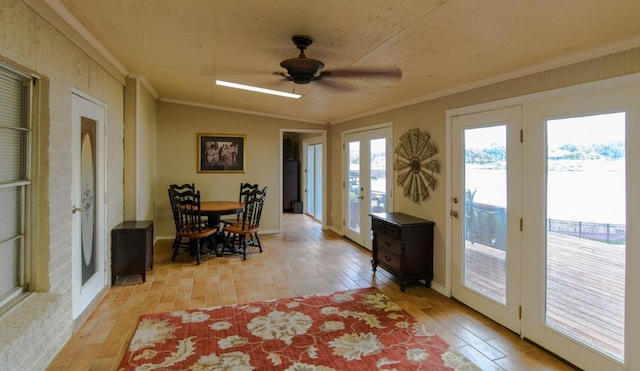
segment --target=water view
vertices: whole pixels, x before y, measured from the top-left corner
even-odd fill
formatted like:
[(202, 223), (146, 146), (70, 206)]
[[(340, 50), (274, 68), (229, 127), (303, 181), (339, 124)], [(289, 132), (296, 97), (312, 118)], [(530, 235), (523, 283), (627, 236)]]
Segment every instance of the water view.
[[(600, 160), (581, 160), (555, 161), (548, 171), (548, 184), (553, 187), (553, 192), (548, 193), (548, 203), (547, 218), (552, 219), (602, 223), (625, 224), (625, 193), (617, 191), (613, 192), (609, 189), (625, 189), (624, 159), (614, 161)], [(466, 185), (471, 191), (476, 190), (473, 202), (504, 207), (506, 191), (506, 169), (489, 169), (480, 165), (468, 165), (465, 170), (467, 180)], [(593, 197), (595, 193), (599, 197)]]

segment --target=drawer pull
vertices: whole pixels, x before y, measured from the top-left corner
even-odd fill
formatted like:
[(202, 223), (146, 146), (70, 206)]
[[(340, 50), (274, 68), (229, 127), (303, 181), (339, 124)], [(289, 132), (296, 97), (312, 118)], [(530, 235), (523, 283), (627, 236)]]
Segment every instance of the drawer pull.
[(384, 240), (384, 244), (388, 247), (390, 247), (392, 244), (390, 241), (386, 240)]

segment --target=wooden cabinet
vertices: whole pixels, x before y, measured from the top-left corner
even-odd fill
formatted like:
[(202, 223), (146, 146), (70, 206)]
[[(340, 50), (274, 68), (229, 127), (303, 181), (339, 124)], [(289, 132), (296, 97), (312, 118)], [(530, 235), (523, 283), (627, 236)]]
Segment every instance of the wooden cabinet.
[(433, 256), (434, 222), (422, 219), (401, 213), (371, 213), (373, 235), (372, 266), (374, 274), (379, 265), (399, 279), (401, 291), (405, 291), (407, 282), (413, 280), (424, 280), (427, 287), (429, 287), (433, 278)]
[(141, 275), (144, 283), (146, 280), (146, 269), (153, 269), (153, 221), (126, 221), (114, 227), (111, 233), (112, 243), (111, 247), (112, 261), (112, 277), (111, 282), (113, 286), (117, 276), (137, 274)]

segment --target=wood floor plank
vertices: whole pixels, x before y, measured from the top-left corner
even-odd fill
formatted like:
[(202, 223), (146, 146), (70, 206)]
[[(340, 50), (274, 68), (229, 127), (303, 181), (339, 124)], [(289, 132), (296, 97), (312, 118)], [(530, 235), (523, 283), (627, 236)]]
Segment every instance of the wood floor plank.
[[(484, 370), (569, 370), (570, 366), (458, 302), (421, 285), (409, 286), (403, 293), (391, 275), (380, 269), (373, 275), (371, 268), (371, 252), (330, 231), (322, 231), (319, 224), (303, 214), (284, 214), (284, 231), (276, 234), (261, 235), (264, 252), (249, 248), (247, 260), (243, 261), (241, 255), (226, 255), (222, 257), (206, 257), (198, 267), (187, 254), (179, 255), (175, 262), (171, 262), (171, 240), (160, 240), (155, 244), (154, 270), (148, 271), (145, 284), (135, 278), (118, 278), (116, 285), (110, 288), (102, 300), (49, 366), (48, 370), (116, 370), (137, 325), (139, 316), (144, 313), (188, 309), (195, 305), (204, 306), (238, 304), (254, 301), (324, 293), (355, 288), (375, 286), (436, 333), (453, 348), (460, 350)], [(115, 335), (119, 338), (120, 344), (113, 343)], [(90, 345), (85, 342), (86, 338), (92, 339)]]

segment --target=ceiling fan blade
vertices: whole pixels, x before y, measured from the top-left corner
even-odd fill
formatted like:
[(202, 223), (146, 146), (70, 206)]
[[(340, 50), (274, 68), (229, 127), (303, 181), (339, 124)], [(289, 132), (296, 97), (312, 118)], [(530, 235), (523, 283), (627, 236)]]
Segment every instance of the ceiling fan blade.
[(290, 77), (286, 74), (283, 72), (277, 71), (272, 73), (273, 75), (280, 76), (284, 79), (282, 80), (290, 80)]
[(347, 86), (346, 84), (339, 83), (334, 80), (328, 79), (319, 79), (314, 81), (314, 84), (317, 84), (330, 89), (333, 90), (343, 92), (348, 92), (357, 90), (356, 88)]
[(382, 68), (360, 69), (347, 69), (343, 70), (323, 71), (319, 72), (322, 78), (329, 77), (352, 78), (359, 78), (363, 77), (370, 78), (376, 78), (399, 79), (402, 77), (402, 73), (400, 69), (396, 67), (389, 68)]

